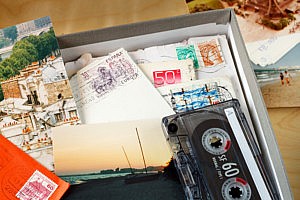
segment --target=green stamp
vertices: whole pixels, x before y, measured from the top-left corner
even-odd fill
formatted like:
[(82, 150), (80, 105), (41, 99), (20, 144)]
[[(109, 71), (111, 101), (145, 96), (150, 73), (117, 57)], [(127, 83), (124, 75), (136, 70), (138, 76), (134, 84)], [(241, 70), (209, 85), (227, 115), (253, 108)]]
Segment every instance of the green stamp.
[(177, 47), (176, 50), (178, 60), (185, 60), (189, 58), (193, 60), (193, 64), (195, 69), (199, 69), (199, 65), (198, 60), (196, 56), (196, 53), (193, 45), (189, 45), (187, 46)]

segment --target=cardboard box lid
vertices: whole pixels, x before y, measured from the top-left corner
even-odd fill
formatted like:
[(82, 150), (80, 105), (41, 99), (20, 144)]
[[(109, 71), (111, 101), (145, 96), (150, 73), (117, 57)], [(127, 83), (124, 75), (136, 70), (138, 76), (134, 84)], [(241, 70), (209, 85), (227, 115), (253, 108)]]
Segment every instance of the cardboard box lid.
[[(214, 11), (210, 11), (203, 13), (198, 13), (179, 16), (169, 18), (136, 23), (123, 25), (88, 31), (65, 35), (58, 37), (59, 44), (61, 49), (64, 49), (73, 47), (102, 42), (118, 39), (131, 37), (141, 35), (166, 31), (183, 28), (190, 26), (213, 23), (220, 24), (226, 24), (230, 21), (231, 15), (230, 9), (225, 9), (223, 10), (218, 10), (218, 14)], [(201, 20), (198, 19), (201, 18)]]

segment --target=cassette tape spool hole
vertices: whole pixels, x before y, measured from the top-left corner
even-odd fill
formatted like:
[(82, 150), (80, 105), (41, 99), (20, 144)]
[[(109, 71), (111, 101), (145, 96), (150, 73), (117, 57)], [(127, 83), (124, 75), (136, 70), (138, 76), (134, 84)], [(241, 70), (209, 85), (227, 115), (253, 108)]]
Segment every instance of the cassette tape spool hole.
[(219, 155), (225, 153), (230, 147), (231, 142), (230, 139), (229, 135), (227, 132), (220, 128), (210, 128), (206, 130), (202, 136), (202, 144), (205, 150), (210, 153), (214, 155)]
[(249, 200), (251, 197), (251, 189), (249, 185), (244, 179), (240, 178), (230, 178), (223, 183), (222, 190), (222, 195), (225, 200)]

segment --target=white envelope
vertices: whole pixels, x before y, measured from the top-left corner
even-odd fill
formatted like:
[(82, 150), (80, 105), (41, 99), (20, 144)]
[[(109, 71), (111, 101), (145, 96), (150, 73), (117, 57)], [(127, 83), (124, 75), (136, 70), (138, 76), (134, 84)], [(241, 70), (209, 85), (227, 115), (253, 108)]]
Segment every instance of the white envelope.
[(138, 120), (153, 118), (161, 118), (168, 115), (174, 114), (173, 110), (161, 96), (148, 79), (139, 68), (132, 60), (124, 49), (119, 49), (103, 59), (99, 60), (96, 60), (78, 72), (70, 81), (79, 114), (83, 123), (93, 123), (117, 121), (132, 120)]

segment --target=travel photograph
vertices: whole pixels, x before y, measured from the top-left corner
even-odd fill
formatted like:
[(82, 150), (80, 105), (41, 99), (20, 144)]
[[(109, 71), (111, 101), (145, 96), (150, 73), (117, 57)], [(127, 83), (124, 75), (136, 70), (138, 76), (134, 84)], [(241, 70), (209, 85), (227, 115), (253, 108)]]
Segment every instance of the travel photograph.
[[(177, 173), (172, 161), (172, 156), (160, 124), (160, 119), (149, 119), (147, 120), (125, 121), (91, 124), (85, 124), (78, 126), (69, 127), (65, 126), (57, 127), (53, 129), (54, 142), (53, 143), (54, 152), (55, 172), (58, 176), (71, 184), (71, 191), (77, 191), (82, 195), (94, 199), (98, 196), (109, 199), (179, 199), (184, 199), (184, 194), (183, 189), (177, 176)], [(80, 196), (75, 193), (66, 194), (66, 199), (80, 199)]]
[(75, 125), (80, 122), (68, 79), (55, 34), (53, 30), (51, 21), (49, 17), (46, 17), (1, 29), (0, 30), (0, 124), (0, 128), (1, 134), (38, 161), (51, 171), (54, 171), (53, 154), (53, 150), (52, 145), (53, 141), (51, 129), (52, 127), (64, 125)]
[[(190, 13), (219, 9), (230, 8), (234, 9), (243, 39), (245, 43), (257, 80), (261, 88), (267, 108), (288, 107), (300, 107), (300, 94), (297, 88), (299, 87), (300, 61), (297, 59), (300, 55), (300, 3), (296, 0), (242, 0), (186, 0), (187, 5)], [(281, 79), (284, 79), (285, 84), (282, 84)]]

